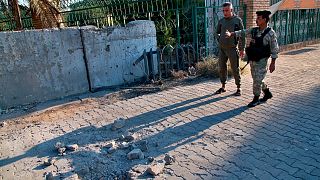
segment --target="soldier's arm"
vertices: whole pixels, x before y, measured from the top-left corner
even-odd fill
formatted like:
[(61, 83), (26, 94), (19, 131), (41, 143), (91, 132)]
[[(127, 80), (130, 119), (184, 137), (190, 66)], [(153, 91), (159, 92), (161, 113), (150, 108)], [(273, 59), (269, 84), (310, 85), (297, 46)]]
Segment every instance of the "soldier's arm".
[(272, 30), (270, 33), (271, 37), (270, 35), (269, 45), (270, 43), (271, 58), (275, 60), (277, 58), (278, 58), (279, 49), (279, 45), (278, 45), (276, 33)]
[(279, 50), (279, 46), (278, 45), (276, 33), (272, 30), (270, 34), (271, 36), (270, 35), (269, 45), (270, 43), (271, 57), (272, 59), (269, 67), (270, 73), (274, 72), (276, 68), (275, 67), (275, 62), (278, 57)]
[(225, 35), (226, 35), (226, 37), (236, 36), (237, 37), (242, 38), (240, 37), (245, 37), (250, 34), (251, 34), (253, 28), (249, 28), (251, 29), (243, 29), (238, 31), (232, 32), (227, 31)]
[[(245, 46), (245, 36), (239, 36), (239, 50), (242, 51), (244, 50)], [(240, 30), (242, 30), (244, 29), (243, 23), (241, 19), (238, 19), (241, 21), (239, 22), (240, 28), (239, 26)]]

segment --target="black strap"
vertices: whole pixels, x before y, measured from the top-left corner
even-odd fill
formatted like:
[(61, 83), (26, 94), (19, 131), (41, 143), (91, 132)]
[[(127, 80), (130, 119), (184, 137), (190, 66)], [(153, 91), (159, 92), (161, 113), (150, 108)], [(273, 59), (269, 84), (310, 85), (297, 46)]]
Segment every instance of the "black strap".
[[(264, 36), (268, 33), (270, 33), (268, 32), (272, 29), (269, 27), (268, 26), (262, 34), (261, 34), (260, 38), (264, 38)], [(254, 30), (252, 32), (252, 38), (255, 38), (257, 35), (259, 28), (260, 27), (258, 27), (254, 28)]]

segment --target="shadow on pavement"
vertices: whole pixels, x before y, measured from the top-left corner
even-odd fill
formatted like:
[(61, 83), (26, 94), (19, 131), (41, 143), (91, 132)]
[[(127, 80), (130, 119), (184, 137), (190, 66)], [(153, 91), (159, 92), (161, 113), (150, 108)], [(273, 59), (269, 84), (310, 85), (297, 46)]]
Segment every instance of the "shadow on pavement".
[(312, 51), (317, 50), (316, 48), (305, 48), (303, 49), (295, 50), (288, 52), (282, 54), (284, 55), (295, 55), (304, 53)]
[[(228, 155), (224, 162), (217, 167), (211, 167), (212, 170), (218, 168), (219, 171), (225, 172), (224, 176), (218, 175), (225, 180), (235, 176), (240, 179), (255, 179), (259, 178), (266, 179), (320, 179), (319, 169), (320, 161), (320, 115), (319, 111), (320, 105), (320, 87), (315, 87), (308, 92), (293, 94), (286, 98), (280, 103), (276, 97), (265, 104), (261, 105), (265, 111), (259, 110), (262, 113), (248, 114), (246, 118), (248, 123), (252, 122), (251, 125), (253, 131), (239, 141), (235, 141), (230, 143), (242, 143), (238, 148), (226, 152)], [(212, 171), (213, 174), (218, 171)]]
[[(85, 178), (94, 179), (113, 176), (115, 174), (128, 170), (135, 165), (140, 164), (145, 164), (148, 159), (129, 161), (126, 156), (129, 151), (128, 149), (122, 150), (118, 150), (112, 154), (107, 154), (107, 149), (103, 148), (109, 140), (117, 140), (124, 131), (136, 132), (146, 127), (151, 127), (159, 123), (168, 117), (181, 112), (225, 99), (232, 95), (220, 96), (216, 97), (210, 94), (196, 98), (191, 99), (150, 111), (128, 119), (125, 127), (118, 131), (111, 131), (111, 124), (101, 127), (89, 126), (82, 128), (76, 130), (34, 146), (23, 154), (13, 157), (0, 160), (0, 168), (7, 165), (29, 157), (44, 158), (57, 157), (57, 161), (67, 159), (71, 161), (74, 171), (77, 172), (87, 167), (91, 168), (89, 174), (85, 175)], [(156, 141), (160, 143), (161, 148), (151, 146), (150, 150), (145, 154), (148, 156), (158, 156), (186, 143), (193, 141), (201, 137), (198, 134), (216, 124), (227, 119), (237, 115), (246, 110), (246, 107), (241, 107), (236, 109), (201, 118), (182, 125), (168, 128), (158, 132), (151, 136), (143, 139), (151, 143)], [(68, 152), (66, 156), (58, 156), (54, 146), (58, 142), (62, 142), (65, 144), (78, 144), (80, 148), (79, 151), (72, 152)], [(32, 170), (41, 170), (46, 169), (39, 160), (39, 165)], [(63, 176), (67, 176), (69, 172), (60, 174)], [(117, 172), (110, 172), (111, 169)], [(202, 100), (208, 98), (210, 99), (204, 100)]]

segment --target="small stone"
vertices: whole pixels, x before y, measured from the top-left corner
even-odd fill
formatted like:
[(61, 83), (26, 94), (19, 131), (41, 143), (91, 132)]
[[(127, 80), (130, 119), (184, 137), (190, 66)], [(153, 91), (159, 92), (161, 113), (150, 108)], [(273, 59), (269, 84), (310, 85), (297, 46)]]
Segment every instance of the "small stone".
[(114, 131), (119, 129), (125, 126), (125, 119), (121, 118), (119, 118), (115, 120), (111, 127), (111, 131), (112, 129)]
[(116, 145), (115, 141), (112, 141), (108, 143), (105, 147), (106, 148), (110, 148), (115, 147), (115, 143)]
[(137, 135), (134, 133), (132, 134), (126, 135), (124, 139), (124, 140), (128, 142), (133, 141), (137, 139)]
[(46, 179), (47, 180), (54, 180), (54, 176), (52, 172), (50, 172), (45, 175)]
[(59, 142), (57, 142), (55, 145), (56, 150), (57, 149), (66, 147), (65, 146), (63, 143)]
[(6, 122), (0, 122), (0, 127), (4, 127), (8, 124)]
[(144, 156), (143, 152), (139, 149), (134, 149), (127, 154), (127, 158), (130, 160), (135, 159), (143, 159), (144, 157)]
[(132, 171), (133, 171), (137, 173), (143, 173), (145, 171), (146, 167), (141, 165), (138, 165), (134, 167), (133, 166)]
[(110, 148), (106, 151), (110, 154), (115, 152), (117, 148), (116, 147), (112, 147)]
[(78, 174), (76, 174), (72, 172), (67, 172), (67, 173), (60, 175), (60, 179), (67, 180), (79, 180), (79, 178)]
[(160, 162), (157, 162), (151, 165), (146, 171), (146, 172), (151, 174), (151, 175), (155, 176), (159, 175), (163, 171), (165, 163), (162, 161), (158, 161)]
[(175, 162), (175, 158), (174, 157), (169, 155), (170, 154), (166, 154), (164, 158), (165, 164), (168, 165), (169, 165)]
[(57, 159), (51, 158), (47, 159), (45, 159), (43, 163), (45, 166), (49, 166), (53, 165), (56, 160)]
[(131, 170), (130, 170), (127, 172), (127, 176), (129, 179), (133, 179), (138, 176), (138, 173), (135, 172)]
[(70, 144), (72, 145), (68, 145), (67, 144), (66, 149), (73, 151), (79, 150), (78, 149), (78, 145), (76, 144)]
[(129, 148), (130, 144), (127, 142), (122, 142), (120, 145), (121, 150), (122, 149), (126, 149)]
[(152, 156), (148, 157), (148, 161), (151, 162), (155, 161), (154, 160), (154, 157), (150, 157)]
[(64, 155), (66, 150), (66, 148), (62, 147), (60, 148), (58, 148), (59, 155)]
[(192, 66), (191, 65), (188, 69), (188, 71), (189, 75), (194, 76), (196, 75), (196, 69)]

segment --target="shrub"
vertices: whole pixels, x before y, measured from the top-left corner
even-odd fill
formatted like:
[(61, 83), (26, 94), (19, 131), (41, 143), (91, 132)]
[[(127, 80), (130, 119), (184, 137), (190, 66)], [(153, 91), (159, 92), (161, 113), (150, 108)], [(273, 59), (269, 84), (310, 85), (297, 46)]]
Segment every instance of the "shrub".
[[(218, 58), (216, 57), (209, 57), (196, 64), (197, 74), (201, 76), (218, 77), (219, 77), (219, 71)], [(248, 73), (249, 71), (249, 64), (246, 68), (241, 71), (241, 74), (244, 75)], [(230, 65), (229, 60), (228, 63), (228, 75), (231, 76), (232, 74), (231, 66)], [(246, 64), (247, 63), (241, 60), (240, 61), (240, 68), (243, 68)]]

